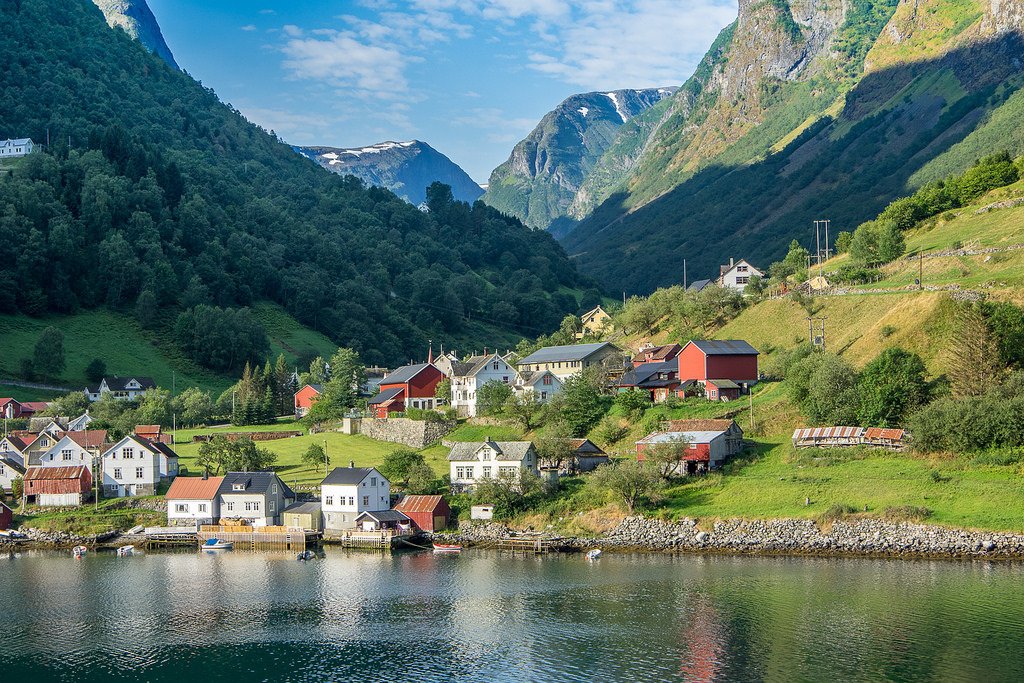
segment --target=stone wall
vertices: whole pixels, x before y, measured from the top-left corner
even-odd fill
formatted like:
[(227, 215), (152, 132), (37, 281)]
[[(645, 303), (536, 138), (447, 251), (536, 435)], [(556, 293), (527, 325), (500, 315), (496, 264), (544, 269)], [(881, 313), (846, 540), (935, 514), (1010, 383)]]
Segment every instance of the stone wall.
[(360, 426), (361, 433), (372, 439), (397, 443), (416, 449), (423, 448), (440, 440), (457, 426), (457, 422), (432, 422), (412, 420), (407, 418), (393, 418), (383, 419), (369, 418), (363, 420)]

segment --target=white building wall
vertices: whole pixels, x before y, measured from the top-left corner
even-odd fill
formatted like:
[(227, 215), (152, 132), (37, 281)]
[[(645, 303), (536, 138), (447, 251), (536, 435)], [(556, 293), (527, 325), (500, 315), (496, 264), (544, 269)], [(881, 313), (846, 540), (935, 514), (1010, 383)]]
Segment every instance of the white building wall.
[(362, 480), (358, 485), (324, 485), (321, 489), (321, 507), (324, 517), (325, 529), (349, 529), (355, 527), (355, 518), (363, 512), (376, 512), (390, 509), (390, 482), (377, 472), (373, 472)]
[(152, 495), (160, 479), (158, 456), (132, 439), (123, 442), (105, 453), (103, 459), (102, 487), (105, 495), (121, 497), (136, 495)]
[(83, 465), (92, 469), (92, 454), (71, 439), (65, 438), (60, 440), (48, 450), (42, 453), (40, 457), (39, 466), (46, 467), (79, 466)]
[[(179, 525), (186, 521), (198, 524), (212, 524), (220, 519), (219, 498), (208, 501), (188, 500), (168, 500), (168, 520), (171, 525)], [(205, 505), (205, 509), (200, 508)]]

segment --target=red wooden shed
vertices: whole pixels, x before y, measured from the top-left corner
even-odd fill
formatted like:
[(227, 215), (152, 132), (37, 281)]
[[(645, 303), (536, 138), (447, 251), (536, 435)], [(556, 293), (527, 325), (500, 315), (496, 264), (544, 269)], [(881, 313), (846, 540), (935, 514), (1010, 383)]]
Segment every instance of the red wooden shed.
[(12, 509), (0, 501), (0, 531), (9, 529), (12, 523), (13, 517), (13, 513)]
[(29, 467), (24, 478), (25, 496), (40, 505), (63, 506), (74, 506), (81, 505), (90, 492), (92, 485), (92, 478), (89, 467), (81, 466), (51, 467)]
[(396, 505), (394, 509), (401, 512), (411, 519), (415, 527), (424, 531), (441, 531), (447, 527), (450, 519), (451, 511), (449, 506), (442, 495), (407, 495)]
[(442, 403), (435, 395), (437, 386), (447, 376), (431, 363), (423, 363), (399, 368), (385, 377), (381, 382), (379, 393), (368, 402), (368, 407), (377, 418), (385, 418), (395, 412), (402, 412), (409, 408), (433, 409)]

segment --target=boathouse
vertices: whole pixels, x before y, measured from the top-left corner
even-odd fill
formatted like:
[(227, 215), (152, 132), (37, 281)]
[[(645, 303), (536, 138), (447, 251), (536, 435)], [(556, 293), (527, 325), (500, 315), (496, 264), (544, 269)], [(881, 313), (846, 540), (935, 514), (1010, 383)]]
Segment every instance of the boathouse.
[(65, 467), (29, 467), (24, 479), (26, 499), (34, 502), (41, 506), (80, 506), (89, 495), (92, 485), (92, 477), (88, 467), (80, 465)]
[(0, 532), (9, 529), (13, 520), (13, 513), (12, 509), (2, 502), (0, 502)]
[(448, 526), (451, 513), (449, 506), (442, 495), (407, 495), (395, 506), (394, 510), (402, 513), (410, 519), (415, 528), (424, 531), (432, 532), (444, 530)]

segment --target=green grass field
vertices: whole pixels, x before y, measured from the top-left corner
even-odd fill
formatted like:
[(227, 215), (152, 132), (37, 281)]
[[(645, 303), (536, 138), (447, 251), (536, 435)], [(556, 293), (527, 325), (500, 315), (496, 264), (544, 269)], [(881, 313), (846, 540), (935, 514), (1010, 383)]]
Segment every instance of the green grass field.
[(30, 388), (0, 384), (0, 397), (12, 397), (19, 401), (46, 401), (54, 398), (60, 393), (47, 390)]

